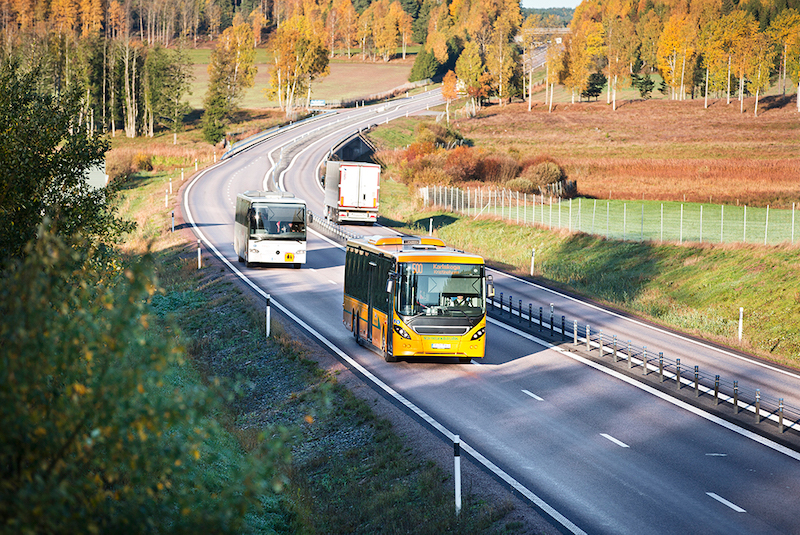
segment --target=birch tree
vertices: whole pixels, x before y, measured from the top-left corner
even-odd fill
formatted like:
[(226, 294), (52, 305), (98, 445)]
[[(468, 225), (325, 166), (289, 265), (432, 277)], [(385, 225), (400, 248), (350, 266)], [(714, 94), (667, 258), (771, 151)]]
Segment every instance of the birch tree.
[(792, 8), (781, 11), (773, 21), (769, 29), (769, 34), (773, 41), (781, 48), (781, 57), (779, 78), (782, 94), (786, 95), (786, 88), (787, 66), (791, 50), (800, 46), (800, 12)]

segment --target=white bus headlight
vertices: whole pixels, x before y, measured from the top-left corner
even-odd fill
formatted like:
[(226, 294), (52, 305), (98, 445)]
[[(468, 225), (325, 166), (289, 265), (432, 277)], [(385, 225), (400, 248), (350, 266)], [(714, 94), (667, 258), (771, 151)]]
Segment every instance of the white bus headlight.
[(403, 338), (408, 339), (410, 340), (411, 338), (408, 332), (406, 332), (403, 328), (398, 325), (394, 325), (393, 327), (395, 332)]
[(475, 332), (471, 338), (471, 340), (476, 340), (481, 338), (485, 333), (485, 327), (481, 328)]

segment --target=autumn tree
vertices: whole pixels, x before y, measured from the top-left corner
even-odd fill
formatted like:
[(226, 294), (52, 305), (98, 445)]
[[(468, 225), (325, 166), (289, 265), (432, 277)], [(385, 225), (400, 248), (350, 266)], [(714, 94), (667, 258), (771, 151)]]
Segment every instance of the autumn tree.
[(293, 114), (297, 99), (304, 92), (310, 92), (311, 82), (318, 77), (326, 75), (329, 71), (328, 62), (328, 50), (325, 45), (322, 32), (303, 15), (295, 15), (279, 27), (274, 34), (271, 44), (274, 62), (270, 75), (270, 83), (269, 94), (278, 99), (280, 107), (289, 117)]
[(604, 28), (606, 47), (607, 64), (610, 99), (612, 103), (612, 108), (616, 111), (616, 97), (617, 89), (622, 82), (630, 73), (634, 57), (639, 44), (633, 22), (627, 18), (609, 17)]
[(761, 92), (766, 90), (769, 86), (770, 82), (770, 70), (773, 64), (776, 53), (774, 44), (767, 34), (759, 32), (753, 35), (750, 60), (748, 66), (747, 72), (748, 82), (748, 93), (755, 95), (754, 116), (757, 116), (759, 99)]
[(477, 107), (480, 101), (483, 96), (481, 90), (480, 76), (484, 71), (484, 65), (479, 50), (479, 45), (474, 41), (468, 41), (460, 55), (456, 63), (456, 74), (458, 78), (464, 86), (470, 98), (467, 106), (472, 116), (477, 115)]
[(566, 41), (563, 67), (565, 71), (562, 77), (567, 88), (571, 90), (573, 104), (576, 94), (580, 95), (586, 88), (590, 74), (596, 70), (597, 59), (603, 54), (603, 44), (604, 36), (602, 24), (590, 19), (576, 22), (571, 34)]
[(786, 9), (778, 14), (772, 23), (768, 31), (770, 37), (780, 49), (781, 57), (779, 77), (778, 77), (781, 87), (782, 94), (786, 94), (786, 85), (787, 67), (791, 53), (797, 54), (797, 49), (800, 48), (800, 13), (795, 9)]
[(203, 129), (206, 140), (215, 143), (222, 139), (224, 132), (223, 120), (236, 109), (245, 89), (252, 87), (257, 70), (254, 64), (255, 54), (254, 41), (251, 27), (246, 22), (240, 22), (226, 29), (222, 34), (211, 56), (208, 68), (209, 83), (205, 101), (205, 113), (203, 119)]
[(685, 97), (685, 82), (687, 67), (687, 62), (693, 58), (695, 52), (694, 47), (694, 31), (690, 21), (686, 15), (672, 15), (664, 27), (658, 46), (658, 66), (664, 80), (671, 90), (671, 98), (682, 101)]
[(450, 116), (449, 112), (450, 104), (452, 101), (458, 98), (457, 85), (458, 80), (457, 77), (453, 71), (449, 71), (445, 74), (441, 88), (442, 97), (446, 100), (446, 115), (448, 127), (450, 123)]
[(487, 68), (497, 83), (496, 91), (501, 103), (505, 100), (511, 98), (514, 93), (514, 85), (519, 73), (519, 63), (517, 49), (513, 41), (521, 22), (521, 15), (518, 3), (511, 0), (507, 0), (501, 13), (495, 22), (491, 43), (487, 52), (486, 61)]

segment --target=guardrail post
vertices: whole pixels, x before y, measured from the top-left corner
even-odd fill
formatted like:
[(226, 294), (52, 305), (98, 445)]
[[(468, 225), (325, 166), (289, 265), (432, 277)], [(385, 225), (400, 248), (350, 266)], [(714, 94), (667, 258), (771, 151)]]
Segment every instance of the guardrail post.
[(503, 292), (500, 292), (500, 313), (501, 317), (503, 313), (503, 307), (504, 301)]
[(617, 335), (613, 335), (613, 360), (615, 363), (618, 362), (617, 341)]
[(676, 385), (678, 390), (682, 389), (681, 388), (680, 367), (680, 358), (676, 358)]
[(528, 312), (529, 319), (528, 323), (529, 329), (532, 329), (532, 305), (533, 304), (529, 303)]
[(695, 365), (694, 370), (694, 376), (695, 396), (699, 398), (699, 366)]
[(755, 396), (755, 410), (756, 424), (760, 423), (760, 389), (756, 389)]
[(550, 332), (551, 336), (554, 336), (554, 304), (550, 302)]
[(664, 383), (663, 382), (664, 380), (663, 367), (663, 352), (659, 352), (659, 368), (660, 382)]
[(565, 317), (563, 314), (561, 317), (561, 323), (562, 341), (568, 340), (567, 339), (565, 328)]
[(783, 419), (784, 413), (784, 402), (783, 398), (779, 398), (778, 416), (779, 424), (779, 430), (782, 434), (784, 431), (784, 423)]
[(519, 303), (519, 314), (518, 323), (521, 323), (522, 321), (523, 316), (522, 311), (522, 301), (520, 298)]
[(539, 308), (539, 331), (540, 333), (543, 329), (543, 308), (541, 305)]
[(647, 375), (648, 373), (648, 366), (647, 347), (643, 345), (643, 355), (642, 359), (643, 371), (643, 375)]
[(573, 345), (576, 346), (578, 345), (578, 333), (577, 335), (578, 328), (578, 324), (577, 320), (573, 320)]
[(603, 357), (603, 343), (602, 334), (602, 330), (601, 328), (598, 332), (599, 351), (600, 357)]
[(508, 303), (509, 309), (509, 318), (513, 318), (513, 297), (510, 293), (509, 298), (509, 305)]
[(714, 400), (715, 407), (719, 402), (719, 394), (720, 376), (716, 374), (715, 379)]
[(628, 368), (632, 370), (633, 364), (631, 352), (631, 340), (627, 340), (627, 349), (626, 353), (627, 353)]
[(738, 402), (739, 394), (738, 381), (735, 380), (733, 383), (733, 389), (734, 393), (733, 397), (734, 409), (734, 414), (738, 414)]
[(590, 326), (588, 323), (585, 328), (586, 340), (586, 344), (587, 352), (591, 352), (590, 339)]

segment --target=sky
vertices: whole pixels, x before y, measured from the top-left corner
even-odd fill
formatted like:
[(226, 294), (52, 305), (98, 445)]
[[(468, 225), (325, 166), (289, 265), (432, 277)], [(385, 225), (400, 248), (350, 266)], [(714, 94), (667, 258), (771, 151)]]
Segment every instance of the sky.
[(558, 8), (562, 7), (575, 8), (580, 2), (580, 0), (522, 0), (521, 5), (526, 8), (537, 8), (541, 9), (546, 8)]

